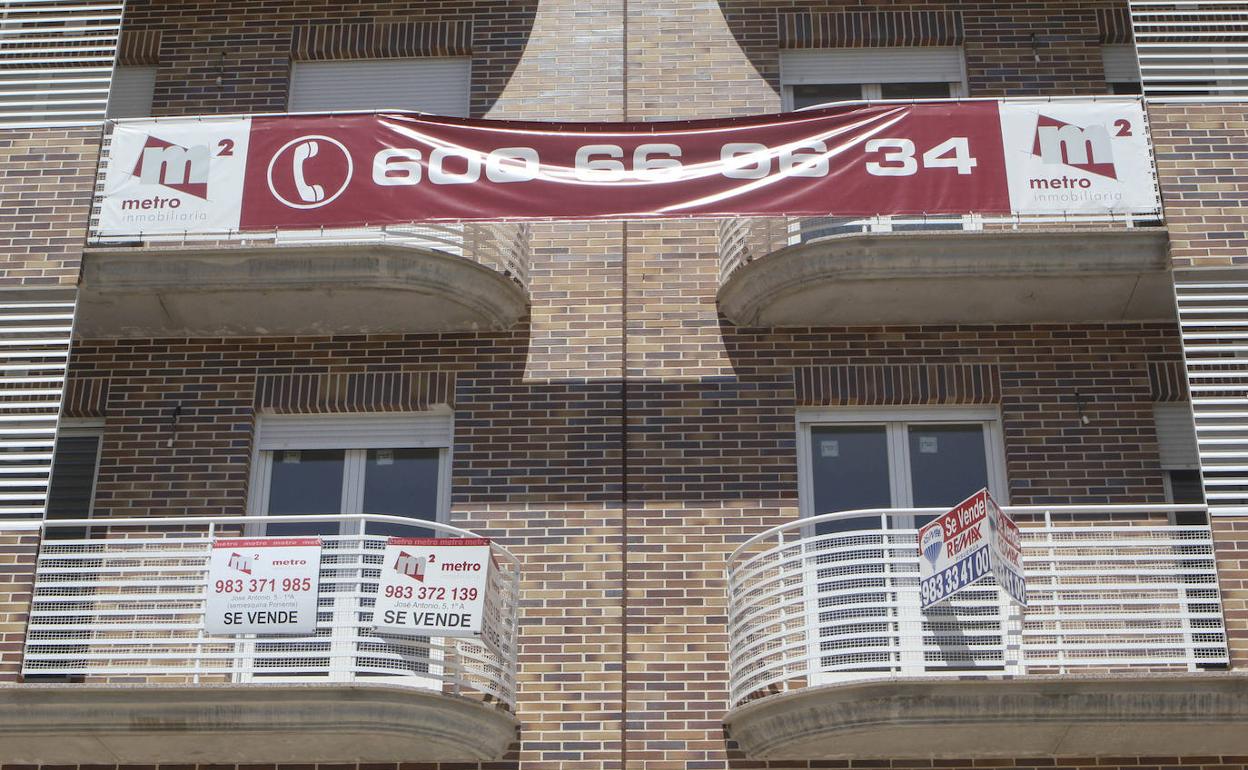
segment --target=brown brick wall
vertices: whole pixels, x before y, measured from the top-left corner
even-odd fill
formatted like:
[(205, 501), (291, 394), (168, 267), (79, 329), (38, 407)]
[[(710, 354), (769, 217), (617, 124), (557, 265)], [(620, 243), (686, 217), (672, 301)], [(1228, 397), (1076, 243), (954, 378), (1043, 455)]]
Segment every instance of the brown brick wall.
[(30, 604), (35, 560), (38, 542), (38, 532), (0, 532), (0, 683), (17, 681), (21, 668), (22, 653)]
[[(531, 770), (718, 770), (753, 767), (723, 735), (727, 657), (724, 563), (736, 543), (796, 515), (796, 372), (864, 367), (967, 367), (997, 378), (982, 394), (1002, 409), (1011, 503), (1160, 502), (1162, 490), (1152, 418), (1156, 373), (1180, 359), (1174, 325), (1128, 323), (784, 329), (736, 329), (717, 315), (717, 242), (714, 222), (695, 221), (536, 225), (530, 319), (502, 333), (293, 338), (87, 341), (73, 355), (75, 377), (107, 378), (107, 388), (80, 388), (85, 412), (100, 392), (106, 424), (97, 500), (99, 515), (241, 514), (245, 507), (258, 382), (297, 376), (340, 381), (361, 373), (438, 373), (437, 381), (452, 383), (456, 422), (453, 523), (498, 538), (524, 560), (519, 713), (524, 725), (514, 756), (491, 767)], [(494, 117), (611, 120), (742, 114), (777, 109), (779, 13), (959, 10), (973, 95), (1101, 92), (1098, 3), (812, 4), (755, 0), (631, 0), (626, 32), (619, 0), (310, 3), (278, 2), (201, 5), (136, 0), (128, 5), (128, 28), (159, 38), (158, 114), (282, 110), (294, 27), (303, 24), (472, 22), (473, 112)], [(1245, 767), (1245, 758), (1155, 757), (1101, 761), (1047, 757), (996, 762), (792, 763), (796, 767)], [(1078, 391), (1090, 424), (1079, 422)]]
[(68, 129), (0, 129), (0, 235), (0, 287), (30, 287), (76, 283), (86, 234), (91, 192), (94, 186), (100, 132), (98, 128)]
[(1248, 264), (1248, 191), (1241, 181), (1248, 170), (1248, 114), (1242, 104), (1186, 105), (1152, 104), (1148, 111), (1166, 217), (1170, 231), (1172, 256), (1177, 267), (1212, 267)]
[[(215, 3), (210, 10), (204, 5), (165, 0), (139, 0), (126, 4), (126, 30), (147, 33), (159, 32), (159, 69), (153, 106), (156, 115), (284, 111), (287, 103), (287, 85), (292, 51), (307, 52), (306, 40), (325, 37), (304, 33), (295, 47), (295, 29), (331, 25), (386, 25), (376, 32), (387, 35), (398, 25), (451, 22), (469, 26), (473, 73), (471, 108), (474, 115), (487, 113), (508, 82), (526, 44), (533, 21), (537, 0), (448, 0), (432, 3), (409, 0), (352, 3), (293, 0), (277, 2)], [(442, 34), (431, 34), (422, 46), (405, 44), (389, 47), (404, 54), (437, 55), (462, 52), (460, 43), (449, 49)], [(372, 40), (374, 35), (366, 30), (358, 30), (362, 39)]]

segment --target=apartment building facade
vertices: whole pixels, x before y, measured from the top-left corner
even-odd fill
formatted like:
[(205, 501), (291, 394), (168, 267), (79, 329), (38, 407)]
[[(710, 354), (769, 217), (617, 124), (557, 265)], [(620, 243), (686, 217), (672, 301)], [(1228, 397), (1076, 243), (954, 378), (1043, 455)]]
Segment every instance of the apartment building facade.
[[(0, 3), (0, 423), (0, 565), (0, 761), (6, 767), (483, 764), (499, 768), (702, 770), (761, 767), (1242, 767), (1248, 765), (1248, 597), (1244, 569), (1248, 511), (1243, 181), (1248, 86), (1239, 74), (1248, 7), (1232, 2), (818, 3), (791, 0), (566, 0), (399, 2), (8, 0)], [(636, 123), (761, 115), (845, 100), (1142, 100), (1163, 209), (1098, 216), (961, 215), (435, 222), (396, 226), (103, 237), (97, 219), (117, 120), (394, 110), (503, 121)], [(387, 536), (488, 537), (496, 564), (493, 642), (377, 634), (371, 597)], [(214, 538), (321, 538), (316, 635), (221, 638), (203, 632), (206, 562)], [(1022, 526), (1031, 601), (1022, 611), (988, 582), (934, 612), (918, 609), (916, 527), (982, 487)]]

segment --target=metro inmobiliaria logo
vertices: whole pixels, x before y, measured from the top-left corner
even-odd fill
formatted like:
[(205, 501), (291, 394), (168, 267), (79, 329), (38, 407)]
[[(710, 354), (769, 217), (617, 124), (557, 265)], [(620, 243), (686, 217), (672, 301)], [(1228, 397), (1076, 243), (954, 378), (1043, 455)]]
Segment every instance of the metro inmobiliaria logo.
[(424, 582), (426, 567), (426, 557), (416, 556), (404, 551), (400, 551), (393, 566), (394, 571), (399, 573), (419, 582)]
[(248, 575), (252, 574), (254, 561), (251, 559), (237, 552), (232, 552), (227, 563), (228, 567)]
[[(162, 186), (174, 191), (207, 200), (208, 186), (211, 158), (211, 149), (204, 145), (185, 147), (148, 135), (131, 174), (144, 185)], [(122, 210), (135, 209), (144, 210), (179, 207), (182, 201), (175, 197), (165, 198), (155, 196), (142, 199), (126, 199), (121, 202)]]
[[(1047, 165), (1064, 166), (1111, 179), (1118, 180), (1110, 134), (1103, 125), (1078, 126), (1041, 114), (1037, 122), (1031, 153)], [(1092, 180), (1080, 177), (1061, 176), (1048, 178), (1032, 178), (1030, 182), (1031, 189), (1058, 189), (1091, 188)]]

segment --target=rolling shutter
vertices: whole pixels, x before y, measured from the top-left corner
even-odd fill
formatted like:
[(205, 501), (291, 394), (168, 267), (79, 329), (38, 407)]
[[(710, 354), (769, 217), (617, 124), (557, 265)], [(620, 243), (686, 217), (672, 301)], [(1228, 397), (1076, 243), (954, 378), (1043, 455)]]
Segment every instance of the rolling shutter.
[(1167, 403), (1154, 405), (1155, 423), (1162, 469), (1199, 469), (1200, 465), (1191, 407), (1188, 403)]
[(1134, 45), (1106, 45), (1101, 48), (1105, 80), (1110, 83), (1140, 82), (1140, 75)]
[(789, 50), (781, 52), (781, 80), (784, 85), (853, 83), (941, 82), (964, 83), (963, 53), (960, 47), (914, 47), (910, 48), (848, 48)]
[(455, 57), (316, 62), (297, 62), (292, 69), (289, 106), (291, 112), (397, 109), (463, 117), (469, 112), (470, 57)]
[(262, 451), (293, 449), (443, 448), (451, 445), (453, 430), (453, 414), (441, 411), (416, 413), (384, 413), (337, 415), (265, 415), (260, 418), (257, 430), (257, 448)]
[(108, 118), (134, 118), (151, 116), (153, 96), (157, 71), (156, 66), (120, 66), (115, 68), (109, 98), (107, 114)]

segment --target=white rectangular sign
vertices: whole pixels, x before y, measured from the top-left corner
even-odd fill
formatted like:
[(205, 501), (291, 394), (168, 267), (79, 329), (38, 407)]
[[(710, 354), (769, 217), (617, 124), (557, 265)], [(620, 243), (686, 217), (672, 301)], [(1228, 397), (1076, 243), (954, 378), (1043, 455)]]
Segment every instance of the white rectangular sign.
[(1139, 100), (1089, 100), (1001, 101), (1000, 115), (1009, 197), (1013, 210), (1020, 213), (1121, 214), (1161, 210), (1143, 107)]
[(374, 612), (374, 621), (378, 630), (386, 633), (459, 637), (480, 636), (484, 630), (488, 588), (493, 561), (488, 539), (461, 538), (409, 538), (391, 537), (387, 542)]
[(213, 541), (206, 590), (205, 633), (209, 635), (271, 634), (292, 635), (312, 635), (316, 630), (321, 544), (320, 538), (265, 538), (221, 539)]
[(920, 588), (921, 608), (925, 609), (956, 594), (990, 574), (994, 575), (1004, 590), (1019, 604), (1026, 606), (1026, 591), (1021, 562), (1021, 543), (1017, 526), (993, 500), (984, 488), (920, 529), (918, 535), (920, 551)]

